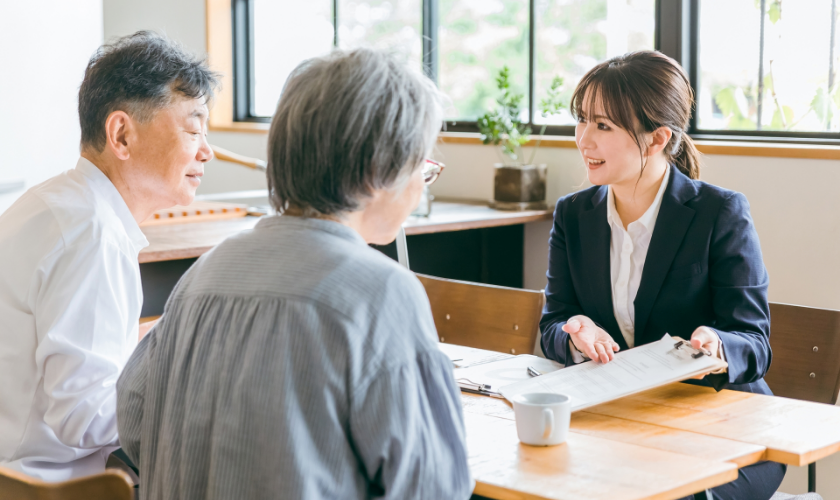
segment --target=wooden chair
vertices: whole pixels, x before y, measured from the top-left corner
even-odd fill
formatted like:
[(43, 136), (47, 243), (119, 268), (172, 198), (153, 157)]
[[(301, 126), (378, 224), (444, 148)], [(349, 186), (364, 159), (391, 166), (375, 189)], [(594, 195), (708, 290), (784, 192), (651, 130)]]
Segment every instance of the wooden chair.
[[(835, 405), (840, 389), (840, 311), (813, 308), (784, 304), (770, 303), (771, 329), (770, 342), (773, 355), (771, 366), (765, 378), (774, 395), (796, 399)], [(809, 492), (815, 492), (816, 476), (816, 462), (809, 465)]]
[(0, 500), (134, 500), (134, 490), (132, 481), (126, 473), (119, 470), (109, 469), (103, 473), (58, 483), (51, 483), (32, 478), (19, 472), (0, 467)]
[(514, 354), (533, 354), (539, 332), (539, 323), (544, 302), (543, 292), (451, 280), (417, 274), (429, 298), (435, 323), (441, 342)]

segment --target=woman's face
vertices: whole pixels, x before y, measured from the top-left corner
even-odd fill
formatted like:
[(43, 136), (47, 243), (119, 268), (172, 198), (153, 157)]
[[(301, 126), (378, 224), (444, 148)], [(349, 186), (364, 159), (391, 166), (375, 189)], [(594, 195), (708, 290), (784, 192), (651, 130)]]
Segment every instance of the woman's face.
[(422, 174), (422, 169), (418, 166), (413, 172), (403, 189), (382, 189), (375, 191), (364, 209), (364, 218), (362, 234), (367, 242), (382, 245), (391, 243), (395, 238), (402, 224), (416, 207), (419, 203), (424, 185), (424, 180)]
[(641, 170), (642, 156), (637, 145), (629, 132), (617, 126), (607, 118), (601, 102), (597, 101), (591, 107), (589, 93), (585, 94), (583, 110), (591, 110), (594, 116), (588, 116), (582, 110), (575, 131), (575, 140), (587, 169), (588, 181), (595, 185), (618, 185), (625, 184), (632, 185), (637, 182)]

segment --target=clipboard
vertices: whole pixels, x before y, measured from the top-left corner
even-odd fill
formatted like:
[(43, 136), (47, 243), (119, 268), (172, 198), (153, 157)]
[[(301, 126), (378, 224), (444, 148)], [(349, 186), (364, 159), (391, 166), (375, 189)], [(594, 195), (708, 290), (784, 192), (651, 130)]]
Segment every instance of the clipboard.
[(520, 394), (535, 392), (546, 392), (569, 395), (572, 400), (572, 412), (626, 396), (704, 374), (715, 372), (727, 367), (726, 362), (713, 356), (708, 351), (693, 348), (687, 340), (665, 334), (662, 340), (617, 353), (610, 363), (586, 362), (522, 382), (507, 385), (498, 389), (506, 399), (511, 400)]

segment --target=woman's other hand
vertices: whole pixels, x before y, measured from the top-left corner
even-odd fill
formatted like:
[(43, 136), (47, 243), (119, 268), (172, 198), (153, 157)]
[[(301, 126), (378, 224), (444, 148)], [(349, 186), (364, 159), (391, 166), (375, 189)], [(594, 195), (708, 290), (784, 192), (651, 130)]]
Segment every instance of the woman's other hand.
[(711, 357), (720, 358), (719, 352), (721, 343), (720, 339), (714, 331), (707, 327), (701, 326), (694, 331), (691, 336), (691, 344), (694, 349), (704, 349), (711, 353)]
[[(694, 349), (704, 349), (710, 353), (712, 357), (721, 359), (720, 352), (720, 348), (721, 342), (719, 337), (714, 331), (707, 327), (701, 326), (694, 331), (691, 336), (691, 344)], [(691, 377), (699, 380), (704, 378), (707, 374)]]
[(609, 334), (599, 327), (589, 318), (582, 315), (578, 315), (569, 319), (563, 327), (563, 330), (569, 334), (575, 347), (590, 359), (604, 363), (611, 361), (619, 348), (618, 344), (614, 342), (612, 338)]

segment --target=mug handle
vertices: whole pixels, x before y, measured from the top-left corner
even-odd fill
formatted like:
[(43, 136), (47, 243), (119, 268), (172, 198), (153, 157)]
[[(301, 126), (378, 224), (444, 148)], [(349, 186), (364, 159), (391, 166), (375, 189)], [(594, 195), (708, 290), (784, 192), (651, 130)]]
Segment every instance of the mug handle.
[(543, 439), (547, 439), (553, 432), (554, 428), (554, 413), (551, 409), (545, 408), (543, 410), (543, 424), (544, 430), (543, 435)]

